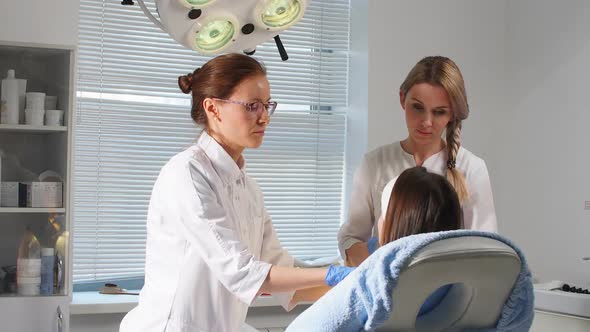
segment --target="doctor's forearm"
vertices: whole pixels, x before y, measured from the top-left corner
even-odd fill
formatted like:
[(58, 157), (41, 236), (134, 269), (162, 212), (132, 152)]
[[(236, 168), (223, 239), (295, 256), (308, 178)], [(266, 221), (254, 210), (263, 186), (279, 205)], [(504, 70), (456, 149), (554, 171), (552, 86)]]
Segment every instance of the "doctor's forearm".
[(270, 270), (270, 271), (261, 287), (259, 292), (268, 293), (279, 292), (283, 292), (325, 285), (325, 278), (327, 273), (327, 269), (321, 268), (297, 268), (277, 266), (273, 265)]
[(357, 267), (367, 258), (368, 258), (369, 254), (367, 243), (363, 242), (357, 242), (349, 248), (345, 250), (346, 254), (346, 266)]
[(294, 306), (295, 305), (304, 302), (314, 302), (320, 298), (332, 288), (332, 287), (325, 285), (323, 286), (319, 286), (310, 288), (302, 289), (295, 291), (290, 303)]

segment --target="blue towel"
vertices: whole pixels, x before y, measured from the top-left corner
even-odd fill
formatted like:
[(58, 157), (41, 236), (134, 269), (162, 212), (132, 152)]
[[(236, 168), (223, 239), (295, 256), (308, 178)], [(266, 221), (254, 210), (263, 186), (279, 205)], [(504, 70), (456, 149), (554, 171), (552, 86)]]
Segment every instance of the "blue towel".
[(534, 300), (532, 278), (524, 256), (518, 247), (505, 238), (493, 233), (465, 230), (452, 231), (420, 234), (406, 237), (390, 243), (382, 247), (373, 254), (345, 279), (294, 320), (287, 328), (286, 332), (341, 331), (359, 331), (375, 329), (383, 324), (389, 317), (395, 304), (391, 295), (401, 271), (411, 260), (415, 253), (428, 244), (442, 239), (466, 236), (480, 236), (500, 240), (515, 249), (521, 260), (521, 270), (514, 287), (502, 310), (501, 315), (494, 329), (477, 329), (472, 331), (488, 331), (515, 332), (528, 331), (532, 323), (534, 312)]

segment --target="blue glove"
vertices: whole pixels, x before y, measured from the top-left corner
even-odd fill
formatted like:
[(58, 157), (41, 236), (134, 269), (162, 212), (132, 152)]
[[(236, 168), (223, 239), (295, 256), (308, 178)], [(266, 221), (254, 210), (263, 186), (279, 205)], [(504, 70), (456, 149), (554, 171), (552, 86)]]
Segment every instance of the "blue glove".
[(325, 283), (329, 286), (335, 286), (341, 281), (351, 272), (356, 268), (348, 267), (344, 266), (330, 265), (327, 274), (325, 278)]
[(377, 237), (373, 237), (369, 239), (367, 243), (369, 254), (371, 254), (375, 252), (379, 247), (379, 242)]

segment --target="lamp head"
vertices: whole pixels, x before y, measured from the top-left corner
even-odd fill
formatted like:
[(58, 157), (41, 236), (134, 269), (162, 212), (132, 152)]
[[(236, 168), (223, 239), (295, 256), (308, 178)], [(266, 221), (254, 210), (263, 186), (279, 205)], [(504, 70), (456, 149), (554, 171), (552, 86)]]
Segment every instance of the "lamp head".
[(301, 19), (309, 0), (155, 0), (162, 25), (172, 38), (181, 44), (199, 53), (207, 55), (230, 52), (254, 51), (256, 46), (271, 39), (296, 23)]

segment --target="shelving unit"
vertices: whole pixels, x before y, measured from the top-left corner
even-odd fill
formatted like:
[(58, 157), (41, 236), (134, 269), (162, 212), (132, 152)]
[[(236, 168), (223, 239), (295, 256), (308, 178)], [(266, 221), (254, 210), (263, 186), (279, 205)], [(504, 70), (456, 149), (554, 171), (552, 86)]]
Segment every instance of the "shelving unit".
[[(16, 291), (14, 283), (15, 274), (0, 280), (0, 320), (2, 324), (2, 330), (12, 331), (67, 331), (71, 288), (71, 210), (70, 197), (72, 154), (72, 128), (75, 100), (75, 47), (71, 46), (17, 43), (0, 41), (0, 79), (4, 78), (8, 69), (15, 69), (17, 79), (27, 79), (27, 92), (44, 92), (58, 97), (57, 108), (64, 111), (64, 126), (35, 126), (23, 124), (0, 124), (0, 151), (3, 155), (0, 181), (31, 182), (43, 172), (49, 170), (56, 172), (63, 180), (62, 196), (63, 206), (58, 208), (46, 207), (22, 207), (0, 206), (0, 267), (7, 267), (7, 271), (15, 271), (8, 268), (16, 265), (19, 244), (26, 228), (30, 229), (38, 239), (42, 247), (56, 248), (57, 238), (66, 239), (63, 255), (63, 285), (50, 295), (24, 296)], [(23, 313), (34, 312), (35, 318)], [(67, 327), (61, 330), (57, 326)]]

